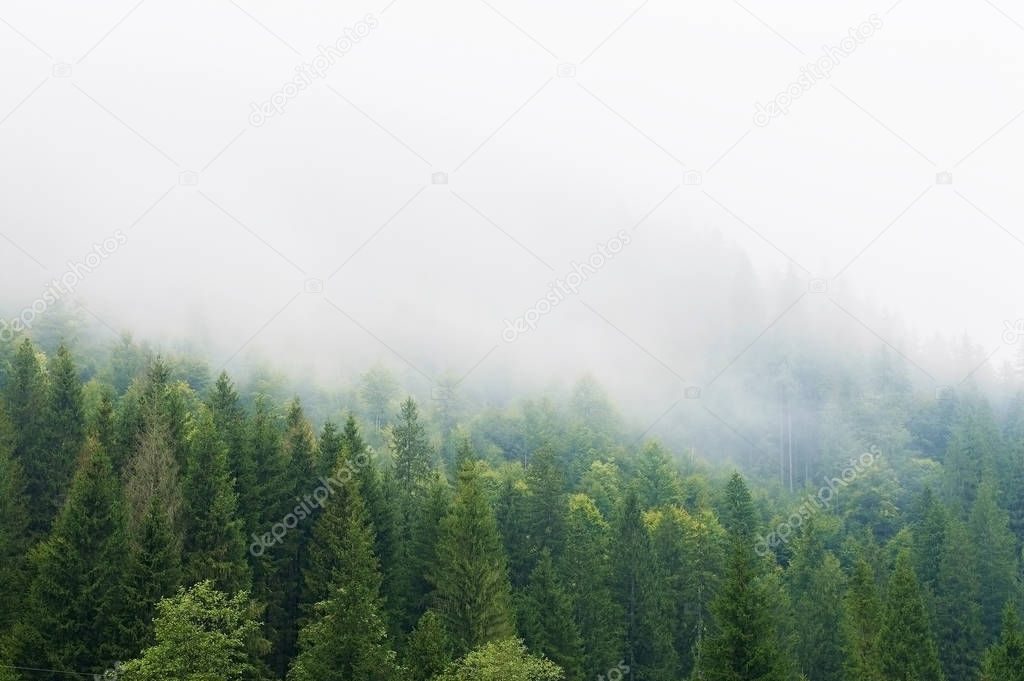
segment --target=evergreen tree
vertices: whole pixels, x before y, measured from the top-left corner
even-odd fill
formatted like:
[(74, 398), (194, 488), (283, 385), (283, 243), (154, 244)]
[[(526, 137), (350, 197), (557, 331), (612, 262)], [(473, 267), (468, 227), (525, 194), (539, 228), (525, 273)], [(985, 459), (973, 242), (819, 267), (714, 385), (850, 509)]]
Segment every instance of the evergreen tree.
[(553, 448), (543, 447), (533, 454), (528, 467), (526, 481), (528, 491), (525, 513), (527, 532), (530, 542), (531, 564), (535, 564), (538, 557), (545, 549), (555, 556), (560, 555), (564, 544), (565, 518), (567, 499), (565, 475), (559, 467)]
[(10, 419), (14, 435), (13, 454), (24, 472), (29, 506), (30, 532), (37, 536), (47, 530), (53, 517), (53, 497), (49, 495), (51, 490), (50, 473), (51, 458), (47, 448), (46, 435), (49, 431), (47, 421), (47, 386), (41, 363), (31, 342), (26, 338), (18, 346), (9, 369), (4, 394), (7, 415)]
[(615, 667), (622, 658), (624, 631), (624, 615), (621, 607), (614, 597), (612, 587), (612, 557), (610, 549), (610, 528), (593, 501), (585, 495), (576, 495), (570, 498), (566, 534), (566, 548), (560, 561), (562, 580), (573, 606), (575, 623), (582, 635), (584, 659), (582, 670), (583, 678), (593, 679)]
[(334, 469), (342, 453), (343, 439), (334, 423), (327, 421), (323, 426), (318, 442), (315, 467), (316, 474), (320, 476), (328, 476)]
[(243, 534), (247, 536), (258, 529), (258, 514), (248, 501), (248, 497), (257, 487), (257, 474), (250, 443), (247, 436), (245, 414), (239, 402), (238, 394), (226, 372), (222, 372), (217, 379), (208, 401), (218, 436), (227, 446), (229, 467), (238, 499), (238, 517), (242, 520)]
[(535, 653), (541, 653), (564, 670), (567, 681), (577, 681), (582, 678), (583, 646), (581, 635), (573, 616), (572, 604), (557, 578), (549, 549), (544, 548), (520, 600), (518, 621), (520, 631), (528, 648)]
[(672, 679), (677, 672), (679, 661), (673, 646), (672, 632), (668, 625), (670, 614), (670, 593), (667, 587), (667, 576), (653, 558), (650, 537), (635, 490), (630, 490), (625, 497), (616, 528), (617, 569), (616, 582), (617, 599), (624, 609), (625, 647), (625, 662), (629, 666), (631, 678), (652, 681)]
[(882, 608), (878, 595), (874, 570), (866, 560), (859, 558), (854, 566), (853, 573), (848, 583), (844, 604), (843, 634), (845, 644), (844, 667), (847, 678), (856, 681), (883, 681), (879, 652), (880, 643), (879, 630)]
[(391, 448), (396, 480), (402, 489), (414, 495), (416, 489), (427, 481), (434, 464), (433, 454), (424, 425), (420, 422), (417, 405), (410, 396), (402, 404), (398, 421), (391, 429)]
[(978, 486), (976, 499), (971, 509), (969, 525), (975, 559), (974, 571), (982, 588), (980, 596), (981, 616), (985, 641), (992, 641), (998, 636), (1003, 608), (1015, 589), (1017, 574), (1016, 542), (1008, 527), (1008, 514), (998, 506), (996, 486), (987, 481)]
[(245, 557), (245, 545), (241, 532), (241, 521), (236, 517), (237, 501), (227, 459), (227, 448), (218, 435), (210, 410), (203, 406), (191, 436), (188, 471), (183, 485), (186, 511), (185, 552), (187, 557), (184, 567), (185, 581), (189, 584), (210, 580), (217, 589), (229, 593), (233, 593), (251, 588), (251, 573)]
[[(396, 661), (396, 655), (388, 646), (386, 625), (380, 592), (381, 578), (377, 560), (373, 553), (373, 532), (367, 521), (365, 507), (354, 480), (346, 480), (317, 524), (318, 535), (323, 543), (317, 546), (319, 557), (314, 568), (320, 581), (327, 575), (327, 599), (316, 604), (311, 621), (302, 628), (299, 637), (299, 653), (293, 662), (288, 675), (289, 681), (322, 681), (358, 679), (369, 681), (388, 681), (399, 678), (400, 669)], [(320, 588), (316, 579), (309, 582), (311, 593)]]
[(173, 530), (169, 516), (159, 497), (153, 496), (149, 508), (130, 547), (129, 562), (124, 575), (126, 600), (129, 604), (129, 611), (122, 624), (126, 632), (126, 642), (128, 650), (133, 655), (154, 644), (153, 620), (157, 613), (157, 606), (161, 600), (174, 595), (181, 585), (182, 575), (181, 564), (180, 539)]
[(943, 681), (943, 676), (937, 647), (933, 636), (919, 585), (909, 555), (905, 551), (900, 553), (893, 574), (890, 578), (880, 634), (879, 657), (884, 678), (888, 681)]
[(1009, 605), (1005, 608), (1001, 638), (986, 651), (980, 677), (981, 681), (1024, 681), (1024, 630), (1021, 626), (1020, 621), (1013, 607)]
[(25, 489), (25, 480), (21, 466), (11, 453), (11, 434), (5, 415), (0, 410), (0, 586), (0, 660), (4, 651), (3, 642), (23, 613), (24, 597), (29, 576), (26, 555), (30, 543), (28, 505)]
[(787, 572), (792, 602), (797, 613), (797, 658), (800, 668), (810, 681), (839, 681), (843, 678), (842, 629), (844, 577), (839, 562), (832, 553), (826, 550), (817, 525), (811, 517), (804, 526), (798, 539), (794, 556)]
[(937, 584), (935, 591), (935, 631), (941, 663), (947, 679), (974, 679), (979, 664), (982, 647), (982, 636), (981, 609), (979, 605), (980, 585), (971, 560), (970, 541), (966, 528), (958, 521), (951, 521), (946, 532), (946, 542), (933, 548), (939, 548)]
[(101, 672), (123, 657), (123, 634), (119, 625), (125, 609), (121, 567), (126, 555), (125, 525), (120, 491), (108, 457), (93, 443), (87, 443), (83, 458), (74, 478), (67, 500), (48, 539), (32, 551), (32, 560), (35, 574), (30, 593), (33, 630), (23, 652), (24, 666), (45, 666), (53, 669)]
[(644, 508), (655, 508), (681, 502), (681, 489), (678, 472), (673, 468), (667, 453), (658, 442), (650, 442), (644, 446), (639, 455), (637, 466), (637, 482), (641, 503)]
[(712, 623), (699, 642), (696, 676), (702, 681), (788, 681), (791, 677), (791, 654), (789, 642), (781, 637), (776, 602), (777, 597), (765, 577), (765, 569), (754, 553), (755, 524), (753, 506), (748, 488), (740, 476), (735, 473), (727, 484), (722, 512), (723, 524), (729, 532), (728, 556), (721, 587), (712, 604)]
[(47, 480), (45, 491), (50, 504), (47, 514), (49, 518), (55, 517), (62, 504), (77, 464), (77, 460), (85, 440), (85, 420), (82, 399), (82, 387), (74, 363), (66, 346), (61, 343), (50, 365), (48, 390), (47, 431), (45, 450), (47, 458), (45, 465)]
[(442, 619), (432, 610), (427, 610), (409, 636), (404, 655), (404, 665), (411, 681), (428, 681), (440, 673), (452, 662), (450, 644), (445, 633)]
[(506, 558), (502, 549), (494, 512), (485, 495), (476, 461), (464, 461), (461, 466), (452, 509), (442, 524), (442, 531), (438, 549), (437, 570), (429, 577), (435, 588), (436, 610), (442, 619), (456, 655), (462, 655), (481, 645), (509, 637), (514, 631)]

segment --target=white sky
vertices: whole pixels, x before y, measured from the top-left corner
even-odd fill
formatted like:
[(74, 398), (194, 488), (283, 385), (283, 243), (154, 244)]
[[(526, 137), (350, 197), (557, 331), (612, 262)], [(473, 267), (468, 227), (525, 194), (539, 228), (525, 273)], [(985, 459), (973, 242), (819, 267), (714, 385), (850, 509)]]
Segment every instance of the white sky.
[[(822, 320), (861, 335), (886, 313), (921, 335), (968, 333), (983, 346), (998, 349), (1004, 320), (1024, 318), (1020, 264), (1024, 258), (1021, 153), (1024, 148), (1024, 0), (735, 2), (477, 0), (314, 2), (183, 0), (64, 2), (0, 0), (0, 265), (6, 318), (33, 301), (47, 281), (119, 228), (129, 241), (83, 281), (76, 292), (95, 314), (113, 327), (213, 342), (224, 359), (256, 348), (299, 348), (302, 361), (342, 360), (353, 366), (400, 356), (430, 374), (450, 369), (461, 376), (482, 358), (495, 367), (599, 369), (606, 375), (697, 361), (678, 354), (678, 339), (710, 322), (704, 316), (738, 314), (699, 300), (740, 275), (739, 261), (725, 256), (735, 244), (767, 279), (793, 269), (801, 283), (842, 273), (827, 293), (863, 323), (832, 312)], [(632, 230), (635, 242), (585, 284), (580, 300), (557, 308), (515, 344), (501, 343), (502, 320), (524, 314), (558, 277), (621, 229)], [(379, 24), (325, 75), (259, 128), (249, 125), (250, 106), (280, 90), (301, 64), (369, 13)], [(802, 69), (873, 14), (883, 26), (767, 127), (753, 125), (754, 110), (799, 77)], [(668, 330), (665, 309), (704, 310)], [(792, 301), (760, 300), (760, 315), (771, 320)], [(756, 323), (729, 340), (742, 349), (760, 330)], [(324, 293), (301, 294), (309, 278), (325, 280)], [(184, 171), (198, 171), (198, 187), (178, 184)], [(686, 169), (703, 174), (699, 187), (683, 184)], [(575, 77), (558, 77), (559, 63), (575, 65)], [(935, 184), (941, 171), (952, 171), (953, 185)], [(448, 185), (431, 184), (433, 172), (448, 173)]]

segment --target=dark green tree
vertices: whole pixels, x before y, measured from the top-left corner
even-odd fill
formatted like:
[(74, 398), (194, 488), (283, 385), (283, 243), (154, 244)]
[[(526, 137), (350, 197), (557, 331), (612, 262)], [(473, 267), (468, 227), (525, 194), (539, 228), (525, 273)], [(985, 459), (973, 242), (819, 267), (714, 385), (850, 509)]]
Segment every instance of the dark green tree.
[(523, 593), (519, 599), (518, 615), (519, 629), (528, 648), (535, 653), (541, 653), (564, 670), (567, 681), (577, 681), (582, 678), (583, 648), (582, 638), (574, 617), (572, 602), (564, 590), (556, 574), (549, 549), (544, 548)]
[(30, 530), (34, 536), (41, 534), (48, 529), (53, 518), (53, 499), (50, 495), (51, 487), (50, 471), (51, 457), (47, 447), (48, 390), (41, 362), (32, 343), (26, 338), (18, 346), (8, 371), (4, 395), (7, 413), (13, 428), (13, 454), (24, 472), (29, 506)]
[(766, 576), (765, 566), (756, 556), (754, 551), (755, 517), (749, 490), (741, 477), (735, 473), (727, 484), (721, 513), (723, 522), (729, 534), (729, 545), (725, 570), (719, 591), (712, 604), (712, 620), (698, 647), (696, 673), (701, 681), (789, 681), (792, 676), (792, 655), (790, 642), (780, 635), (779, 613), (776, 606), (778, 598)]
[(429, 577), (435, 588), (435, 607), (442, 619), (456, 655), (462, 655), (483, 644), (507, 638), (514, 634), (514, 628), (506, 560), (499, 536), (494, 512), (484, 492), (477, 462), (469, 460), (462, 463), (452, 509), (443, 522), (436, 571)]
[(124, 656), (123, 632), (119, 623), (125, 611), (122, 566), (127, 550), (121, 492), (107, 456), (93, 443), (87, 443), (80, 466), (76, 473), (66, 502), (48, 539), (31, 552), (34, 576), (30, 592), (32, 614), (30, 639), (22, 652), (25, 666), (45, 666), (53, 669), (103, 672)]
[(985, 654), (980, 677), (981, 681), (1024, 681), (1024, 630), (1013, 607), (1009, 605), (1005, 609), (1001, 636), (999, 640), (988, 649)]
[(932, 632), (921, 591), (909, 554), (904, 550), (898, 557), (894, 571), (889, 582), (880, 635), (879, 656), (884, 677), (888, 681), (940, 681), (944, 679), (937, 647)]
[(202, 407), (189, 440), (190, 448), (187, 473), (183, 486), (185, 505), (185, 583), (192, 584), (209, 580), (219, 590), (230, 594), (251, 588), (251, 572), (246, 560), (246, 552), (240, 520), (237, 516), (237, 502), (227, 457), (227, 447), (218, 435), (210, 409)]
[(843, 636), (844, 640), (844, 668), (846, 672), (846, 678), (856, 681), (883, 681), (879, 651), (880, 644), (879, 625), (881, 621), (882, 607), (879, 598), (874, 570), (866, 560), (858, 557), (849, 581), (844, 602)]
[[(344, 481), (317, 525), (322, 543), (317, 546), (319, 555), (315, 568), (320, 580), (328, 570), (327, 598), (316, 605), (310, 620), (301, 630), (299, 637), (299, 653), (292, 664), (287, 678), (291, 681), (324, 681), (358, 679), (369, 681), (388, 681), (399, 678), (400, 671), (395, 654), (388, 645), (387, 631), (380, 591), (381, 577), (377, 560), (373, 553), (373, 532), (368, 522), (365, 507), (354, 478)], [(307, 583), (312, 591), (321, 589), (316, 579)]]

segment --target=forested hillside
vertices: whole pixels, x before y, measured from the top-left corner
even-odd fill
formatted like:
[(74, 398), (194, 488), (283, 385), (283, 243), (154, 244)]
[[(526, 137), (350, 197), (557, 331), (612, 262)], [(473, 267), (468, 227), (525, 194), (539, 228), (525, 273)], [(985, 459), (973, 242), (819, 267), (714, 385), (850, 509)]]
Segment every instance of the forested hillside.
[(261, 378), (211, 371), (198, 356), (156, 353), (127, 338), (102, 350), (18, 340), (0, 351), (0, 680), (115, 678), (120, 680), (457, 681), (756, 681), (1021, 681), (1024, 677), (1022, 550), (1024, 543), (1024, 396), (992, 403), (969, 379), (955, 389), (921, 391), (900, 372), (898, 358), (879, 354), (868, 377), (840, 372), (815, 383), (795, 358), (793, 395), (807, 406), (773, 444), (757, 441), (730, 453), (663, 446), (619, 415), (614, 396), (584, 377), (564, 399), (541, 397), (501, 405), (461, 403), (444, 391), (414, 400), (384, 367), (368, 368), (360, 381), (326, 397), (288, 398)]

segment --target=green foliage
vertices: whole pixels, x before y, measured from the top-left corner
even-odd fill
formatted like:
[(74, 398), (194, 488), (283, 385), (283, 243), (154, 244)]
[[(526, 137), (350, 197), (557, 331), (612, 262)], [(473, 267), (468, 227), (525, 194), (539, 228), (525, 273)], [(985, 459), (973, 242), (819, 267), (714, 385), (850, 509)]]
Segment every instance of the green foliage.
[(562, 681), (564, 677), (562, 670), (550, 661), (529, 654), (521, 641), (509, 639), (484, 645), (473, 651), (451, 666), (443, 673), (435, 677), (435, 681)]
[(530, 650), (544, 655), (562, 668), (568, 681), (576, 681), (582, 678), (583, 646), (581, 635), (573, 616), (572, 602), (564, 590), (556, 575), (549, 549), (544, 548), (520, 599), (518, 620), (520, 632)]
[(437, 570), (429, 577), (435, 588), (435, 604), (457, 656), (481, 645), (511, 636), (514, 632), (510, 590), (505, 556), (501, 546), (494, 510), (485, 495), (476, 462), (466, 460), (461, 467), (454, 501), (449, 515), (444, 519), (438, 549)]
[(980, 677), (981, 681), (1024, 681), (1024, 630), (1016, 613), (1011, 605), (1006, 607), (1004, 615), (1000, 639), (986, 651)]
[(911, 560), (907, 552), (901, 552), (889, 582), (880, 635), (879, 656), (884, 677), (888, 681), (942, 681), (943, 677), (937, 648), (917, 578), (914, 572)]
[(180, 592), (174, 597), (163, 599), (157, 607), (155, 630), (156, 643), (144, 651), (141, 656), (121, 666), (118, 678), (127, 681), (248, 681), (258, 678), (258, 668), (253, 662), (253, 650), (259, 641), (259, 624), (255, 616), (255, 608), (244, 591), (230, 596), (215, 589), (210, 581), (206, 581)]
[(94, 444), (88, 444), (72, 483), (67, 502), (61, 512), (48, 539), (34, 548), (31, 554), (34, 576), (30, 591), (31, 616), (27, 623), (32, 627), (22, 653), (27, 666), (45, 666), (56, 669), (102, 671), (124, 656), (124, 634), (119, 625), (125, 608), (125, 597), (121, 575), (128, 556), (121, 493), (107, 456)]
[(200, 410), (197, 422), (189, 440), (190, 449), (185, 486), (185, 547), (187, 558), (184, 567), (185, 582), (190, 584), (210, 580), (217, 589), (230, 593), (249, 589), (251, 585), (251, 573), (245, 558), (245, 546), (241, 531), (241, 522), (237, 517), (237, 499), (229, 469), (226, 446), (219, 436), (210, 410), (204, 407)]
[(874, 570), (866, 560), (859, 558), (854, 566), (852, 575), (848, 583), (844, 603), (844, 612), (842, 629), (844, 641), (844, 667), (847, 678), (859, 681), (883, 681), (879, 652), (880, 646), (879, 624), (881, 620), (882, 606), (879, 598)]
[[(398, 678), (400, 671), (395, 653), (388, 646), (386, 625), (380, 592), (381, 578), (377, 560), (373, 553), (373, 532), (367, 521), (365, 507), (354, 480), (346, 479), (317, 525), (320, 542), (317, 548), (318, 558), (311, 574), (329, 575), (326, 598), (315, 605), (310, 620), (299, 633), (299, 651), (288, 674), (289, 681), (323, 681), (357, 679), (369, 681), (387, 681)], [(307, 581), (312, 596), (320, 588), (315, 581)]]

